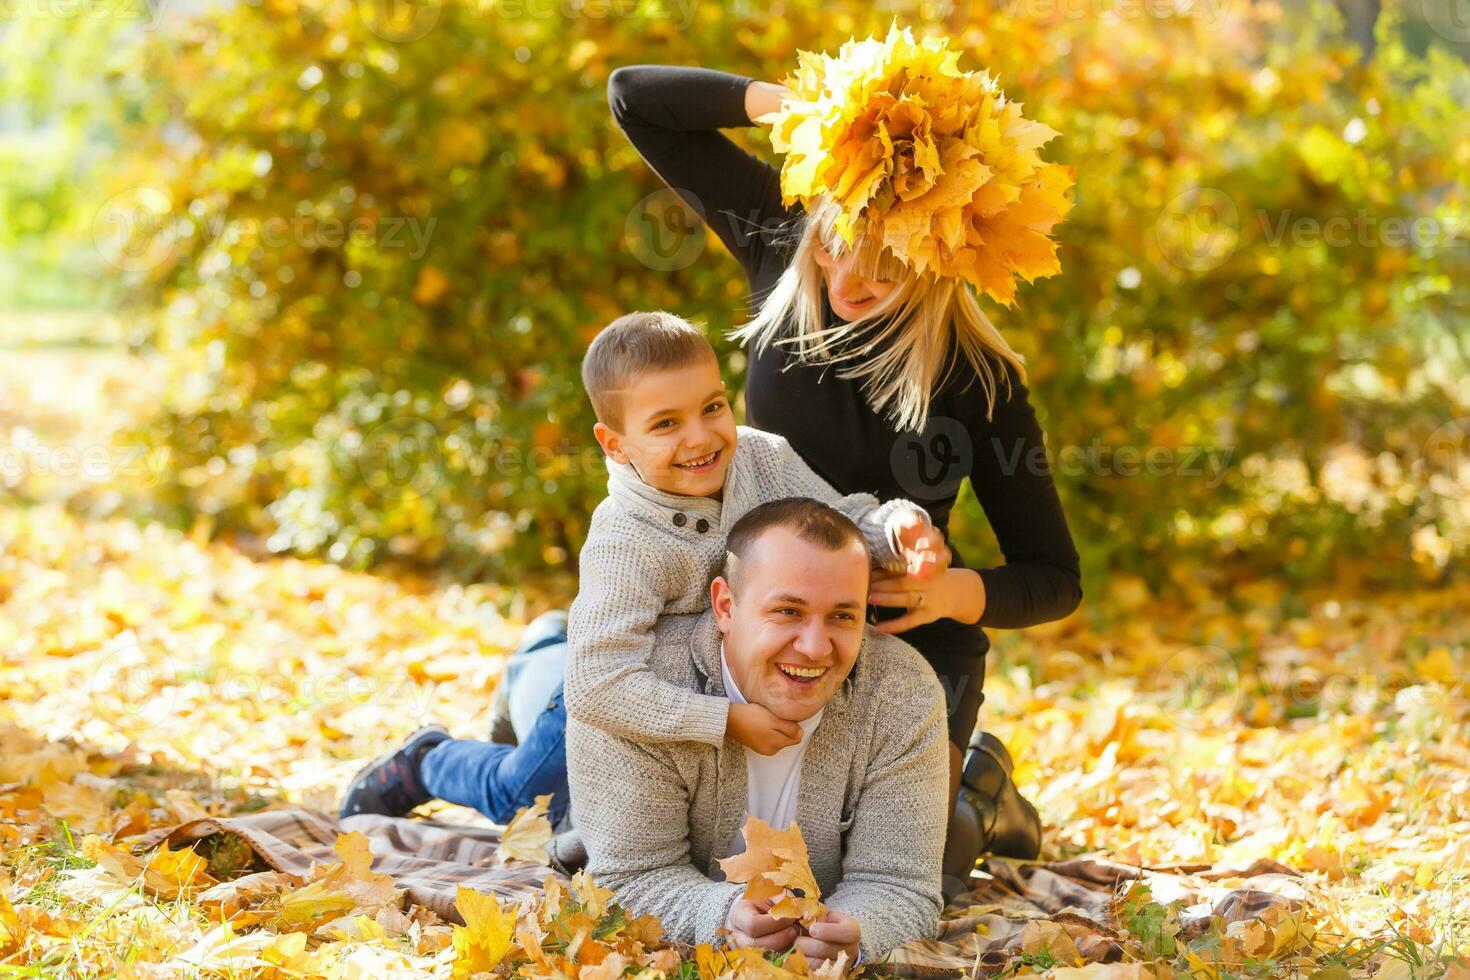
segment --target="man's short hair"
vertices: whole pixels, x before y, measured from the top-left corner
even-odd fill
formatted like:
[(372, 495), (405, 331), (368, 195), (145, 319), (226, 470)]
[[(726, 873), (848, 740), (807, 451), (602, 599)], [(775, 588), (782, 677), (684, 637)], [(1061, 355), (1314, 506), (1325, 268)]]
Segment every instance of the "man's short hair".
[(840, 511), (816, 499), (804, 497), (788, 497), (764, 503), (753, 508), (736, 521), (727, 536), (723, 573), (733, 588), (740, 563), (747, 555), (758, 539), (774, 528), (789, 528), (802, 540), (834, 552), (839, 551), (855, 542), (861, 547), (867, 566), (871, 566), (871, 553), (868, 543), (855, 523)]
[(647, 373), (678, 368), (716, 355), (712, 345), (701, 329), (683, 318), (665, 311), (632, 312), (617, 318), (601, 330), (588, 349), (582, 363), (582, 381), (599, 421), (620, 431), (623, 424), (622, 394)]

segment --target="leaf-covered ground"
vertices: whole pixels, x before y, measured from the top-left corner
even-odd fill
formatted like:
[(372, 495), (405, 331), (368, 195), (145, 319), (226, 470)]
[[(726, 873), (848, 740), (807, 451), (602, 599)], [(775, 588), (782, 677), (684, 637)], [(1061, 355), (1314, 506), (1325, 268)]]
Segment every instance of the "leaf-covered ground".
[[(294, 931), (287, 912), (224, 929), (181, 881), (238, 873), (238, 854), (166, 855), (145, 868), (124, 838), (201, 814), (239, 813), (289, 801), (330, 809), (344, 781), (365, 759), (430, 718), (465, 736), (484, 733), (487, 701), (521, 625), (545, 601), (493, 585), (447, 586), (423, 578), (353, 573), (320, 563), (254, 556), (228, 544), (107, 513), (118, 503), (83, 476), (36, 464), (41, 449), (107, 447), (111, 423), (147, 366), (98, 351), (9, 350), (0, 359), (0, 445), (8, 447), (0, 536), (0, 974), (100, 976), (219, 974), (382, 976), (396, 970), (446, 975), (480, 965), (502, 922), (481, 906), (478, 930), (453, 930), (429, 914), (381, 915), (386, 895), (346, 839), (336, 889), (359, 897), (330, 931)], [(1094, 583), (1084, 610), (1060, 625), (998, 637), (983, 717), (1018, 759), (1018, 779), (1047, 822), (1047, 858), (1090, 852), (1142, 865), (1244, 864), (1264, 856), (1305, 871), (1316, 938), (1296, 956), (1240, 965), (1237, 974), (1443, 976), (1445, 956), (1470, 954), (1470, 746), (1467, 740), (1470, 587), (1371, 596), (1327, 588), (1294, 596), (1266, 581), (1233, 592), (1151, 596), (1138, 581)], [(713, 975), (720, 964), (655, 960), (631, 924), (609, 932), (599, 892), (586, 882), (578, 895), (556, 897), (550, 919), (572, 918), (626, 946), (587, 977), (650, 970)], [(1218, 976), (1180, 951), (1145, 969)], [(1010, 965), (1015, 972), (1065, 971), (1066, 965), (1033, 958)], [(275, 966), (227, 967), (245, 954)], [(566, 966), (524, 960), (538, 976)]]

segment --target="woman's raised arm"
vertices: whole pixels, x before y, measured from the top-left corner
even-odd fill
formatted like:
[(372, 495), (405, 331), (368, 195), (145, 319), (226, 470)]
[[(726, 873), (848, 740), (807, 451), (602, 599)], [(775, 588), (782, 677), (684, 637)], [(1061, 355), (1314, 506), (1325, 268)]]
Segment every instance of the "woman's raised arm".
[(608, 99), (615, 121), (656, 174), (702, 216), (733, 255), (742, 262), (748, 273), (758, 265), (768, 241), (758, 230), (771, 227), (789, 216), (781, 201), (778, 169), (742, 149), (718, 130), (753, 125), (748, 109), (761, 113), (778, 107), (782, 87), (754, 81), (748, 77), (702, 68), (648, 65), (618, 67), (608, 78)]

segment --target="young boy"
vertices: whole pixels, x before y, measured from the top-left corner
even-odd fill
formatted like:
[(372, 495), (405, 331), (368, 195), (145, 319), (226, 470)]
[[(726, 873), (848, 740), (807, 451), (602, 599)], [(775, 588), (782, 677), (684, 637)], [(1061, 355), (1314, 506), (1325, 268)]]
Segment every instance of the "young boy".
[(650, 670), (653, 625), (660, 614), (700, 612), (708, 607), (708, 585), (723, 561), (726, 531), (744, 514), (761, 503), (785, 497), (812, 497), (836, 507), (859, 525), (879, 564), (923, 576), (936, 569), (943, 540), (920, 507), (901, 499), (882, 504), (868, 494), (841, 495), (809, 468), (782, 437), (735, 424), (712, 346), (699, 328), (667, 312), (638, 312), (616, 319), (595, 338), (583, 361), (582, 380), (599, 419), (593, 430), (608, 459), (609, 495), (595, 510), (581, 555), (579, 592), (569, 612), (565, 704), (569, 714), (612, 733), (648, 742), (697, 741), (720, 744), (728, 734), (758, 753), (770, 755), (800, 740), (800, 726), (780, 719), (762, 706), (702, 695), (657, 679)]
[(545, 685), (524, 684), (509, 697), (537, 706), (534, 722), (517, 730), (518, 745), (453, 738), (441, 726), (427, 726), (359, 772), (346, 792), (340, 814), (374, 813), (399, 816), (434, 798), (469, 806), (502, 823), (539, 794), (552, 793), (551, 820), (557, 824), (568, 807), (564, 735), (566, 712), (616, 734), (651, 742), (704, 741), (719, 745), (727, 735), (765, 756), (799, 742), (802, 729), (759, 706), (699, 694), (657, 679), (650, 669), (653, 624), (661, 614), (697, 612), (707, 609), (709, 584), (723, 562), (726, 531), (746, 512), (765, 501), (797, 496), (814, 497), (839, 509), (859, 525), (878, 563), (922, 577), (938, 569), (943, 540), (920, 507), (902, 500), (881, 504), (869, 494), (840, 495), (808, 467), (782, 437), (735, 425), (713, 348), (699, 328), (668, 312), (631, 313), (610, 323), (593, 342), (583, 362), (583, 381), (598, 417), (593, 433), (608, 457), (609, 495), (595, 510), (580, 558), (580, 587), (562, 640), (559, 625), (537, 621), (513, 660), (537, 659), (543, 667), (566, 657), (565, 685), (546, 698)]

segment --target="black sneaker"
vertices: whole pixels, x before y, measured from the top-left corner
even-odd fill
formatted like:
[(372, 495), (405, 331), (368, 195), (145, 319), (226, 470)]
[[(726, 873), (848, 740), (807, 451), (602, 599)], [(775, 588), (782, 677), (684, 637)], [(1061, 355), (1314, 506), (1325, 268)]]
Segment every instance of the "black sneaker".
[(433, 798), (422, 786), (419, 775), (419, 762), (428, 750), (450, 738), (448, 731), (440, 725), (430, 725), (419, 729), (394, 750), (376, 759), (359, 771), (347, 788), (339, 812), (340, 818), (362, 813), (369, 813), (397, 817), (404, 815)]
[(994, 735), (978, 731), (971, 740), (964, 767), (960, 791), (974, 807), (981, 832), (981, 850), (997, 856), (1033, 860), (1039, 856), (1041, 845), (1041, 822), (1035, 807), (1021, 796), (1012, 779), (1013, 761), (1004, 746)]

